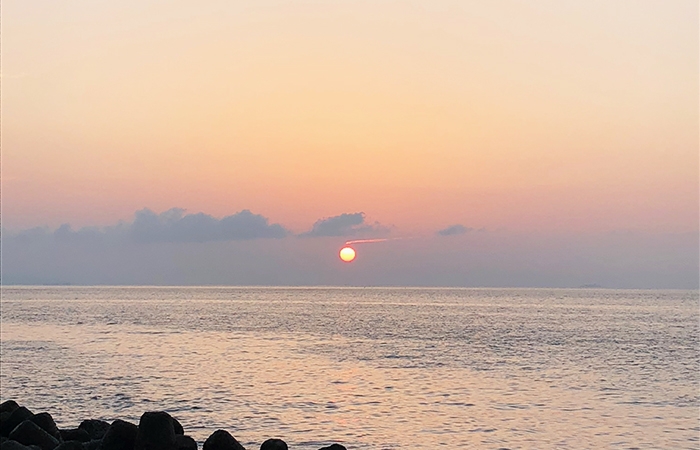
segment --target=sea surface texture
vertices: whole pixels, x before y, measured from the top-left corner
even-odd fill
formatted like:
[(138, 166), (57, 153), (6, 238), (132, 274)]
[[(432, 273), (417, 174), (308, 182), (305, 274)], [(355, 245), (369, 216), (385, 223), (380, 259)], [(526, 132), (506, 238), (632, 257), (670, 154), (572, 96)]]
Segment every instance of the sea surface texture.
[(350, 449), (591, 449), (616, 448), (699, 449), (699, 314), (698, 291), (565, 290), (499, 289), (137, 287), (2, 287), (0, 378), (2, 400), (15, 399), (36, 412), (49, 411), (61, 427), (73, 427), (86, 418), (138, 420), (144, 411), (166, 410), (201, 444), (215, 429), (227, 429), (249, 449), (257, 449), (266, 438), (281, 437), (294, 449), (315, 450), (336, 441)]

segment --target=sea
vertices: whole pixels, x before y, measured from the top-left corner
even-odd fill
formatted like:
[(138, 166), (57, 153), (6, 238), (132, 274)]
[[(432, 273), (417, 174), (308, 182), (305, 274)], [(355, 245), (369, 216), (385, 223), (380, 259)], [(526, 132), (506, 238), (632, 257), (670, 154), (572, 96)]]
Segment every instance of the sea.
[(0, 390), (1, 400), (13, 399), (35, 412), (49, 411), (61, 428), (73, 428), (86, 418), (137, 422), (145, 411), (168, 411), (200, 445), (217, 429), (227, 430), (248, 449), (257, 449), (266, 438), (283, 438), (291, 449), (314, 450), (337, 441), (351, 450), (468, 448), (473, 449), (700, 449), (700, 308), (698, 291), (582, 289), (485, 289), (301, 287), (143, 287), (3, 286), (1, 303)]

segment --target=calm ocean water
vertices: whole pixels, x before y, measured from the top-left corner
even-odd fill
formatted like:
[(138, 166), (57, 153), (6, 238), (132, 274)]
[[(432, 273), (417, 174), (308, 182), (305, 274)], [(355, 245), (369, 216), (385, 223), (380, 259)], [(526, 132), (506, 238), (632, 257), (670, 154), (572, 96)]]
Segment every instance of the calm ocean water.
[(61, 427), (76, 426), (83, 418), (124, 419), (136, 422), (145, 410), (166, 410), (179, 419), (188, 433), (200, 442), (218, 428), (227, 429), (251, 450), (268, 437), (281, 437), (294, 449), (314, 449), (337, 440), (351, 449), (435, 449), (441, 447), (532, 449), (636, 448), (699, 449), (699, 307), (697, 291), (466, 289), (143, 287), (2, 287), (0, 384), (2, 399), (15, 399), (35, 411), (50, 411)]

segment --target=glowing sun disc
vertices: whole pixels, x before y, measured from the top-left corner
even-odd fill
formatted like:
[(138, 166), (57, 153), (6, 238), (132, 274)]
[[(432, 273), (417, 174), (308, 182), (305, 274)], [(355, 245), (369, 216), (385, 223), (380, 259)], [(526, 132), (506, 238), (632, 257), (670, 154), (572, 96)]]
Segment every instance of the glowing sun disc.
[(345, 247), (340, 250), (339, 257), (345, 262), (350, 262), (354, 260), (356, 256), (356, 252), (350, 247)]

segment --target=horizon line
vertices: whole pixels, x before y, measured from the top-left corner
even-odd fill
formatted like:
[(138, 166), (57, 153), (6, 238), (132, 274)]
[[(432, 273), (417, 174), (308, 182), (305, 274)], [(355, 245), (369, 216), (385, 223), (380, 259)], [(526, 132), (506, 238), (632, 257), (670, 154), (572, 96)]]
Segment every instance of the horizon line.
[(0, 289), (7, 287), (18, 288), (92, 288), (96, 287), (103, 288), (217, 288), (262, 289), (266, 288), (279, 289), (404, 289), (506, 289), (533, 289), (568, 290), (668, 290), (691, 291), (700, 291), (700, 286), (691, 288), (670, 287), (662, 288), (634, 287), (609, 287), (592, 284), (587, 285), (563, 287), (559, 286), (444, 286), (406, 285), (402, 286), (392, 285), (264, 285), (195, 284), (186, 285), (168, 284), (72, 284), (68, 283), (60, 284), (32, 284), (10, 283), (0, 283)]

